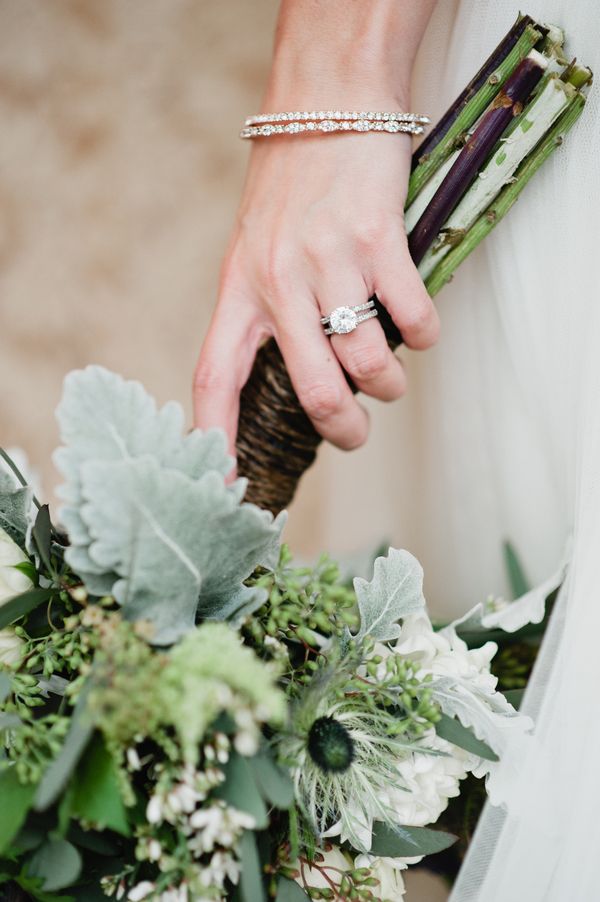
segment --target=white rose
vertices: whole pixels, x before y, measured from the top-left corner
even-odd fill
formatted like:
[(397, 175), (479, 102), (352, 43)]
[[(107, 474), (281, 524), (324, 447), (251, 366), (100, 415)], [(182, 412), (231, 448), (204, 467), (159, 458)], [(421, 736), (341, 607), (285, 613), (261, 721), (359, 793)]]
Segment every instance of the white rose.
[(22, 646), (24, 645), (24, 641), (18, 636), (14, 632), (12, 628), (0, 629), (0, 664), (10, 667), (18, 665), (21, 659)]
[(27, 556), (2, 528), (0, 528), (0, 605), (16, 595), (28, 590), (33, 584), (29, 578), (19, 570), (14, 567), (29, 560)]
[(352, 869), (353, 865), (336, 845), (327, 850), (321, 849), (317, 850), (323, 857), (323, 861), (319, 861), (314, 867), (304, 863), (302, 870), (298, 862), (291, 866), (302, 872), (296, 881), (302, 887), (306, 886), (316, 889), (332, 888), (332, 884), (339, 888), (344, 873)]
[(383, 858), (362, 854), (356, 857), (354, 864), (354, 868), (370, 868), (373, 877), (379, 881), (378, 887), (374, 890), (374, 894), (377, 899), (394, 901), (401, 899), (406, 891), (401, 871), (407, 868), (409, 864), (417, 863), (422, 860), (423, 856), (412, 858)]

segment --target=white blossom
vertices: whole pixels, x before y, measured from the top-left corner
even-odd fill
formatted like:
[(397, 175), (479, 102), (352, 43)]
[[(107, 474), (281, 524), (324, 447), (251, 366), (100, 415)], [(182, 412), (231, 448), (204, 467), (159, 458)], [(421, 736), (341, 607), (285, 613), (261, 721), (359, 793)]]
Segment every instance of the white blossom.
[(255, 820), (251, 815), (228, 806), (218, 804), (214, 804), (209, 807), (199, 809), (192, 814), (189, 820), (190, 827), (196, 832), (189, 842), (190, 849), (196, 854), (200, 854), (212, 851), (216, 844), (228, 848), (234, 844), (239, 834), (246, 829), (253, 829), (256, 824)]
[(320, 848), (318, 852), (321, 859), (312, 866), (307, 862), (302, 864), (298, 861), (292, 864), (293, 869), (300, 872), (295, 881), (302, 887), (307, 886), (314, 889), (323, 889), (332, 888), (332, 884), (336, 887), (340, 886), (344, 874), (353, 868), (352, 864), (345, 856), (338, 846), (331, 846), (324, 849)]
[(12, 667), (18, 665), (21, 660), (24, 642), (20, 637), (15, 634), (14, 629), (9, 627), (5, 629), (0, 630), (0, 663), (8, 667)]
[(15, 566), (26, 562), (30, 559), (0, 526), (0, 606), (13, 597), (26, 591), (34, 585), (28, 577)]
[(145, 899), (153, 893), (155, 888), (155, 884), (149, 881), (142, 881), (132, 888), (129, 892), (127, 899), (131, 902), (141, 902), (141, 900)]

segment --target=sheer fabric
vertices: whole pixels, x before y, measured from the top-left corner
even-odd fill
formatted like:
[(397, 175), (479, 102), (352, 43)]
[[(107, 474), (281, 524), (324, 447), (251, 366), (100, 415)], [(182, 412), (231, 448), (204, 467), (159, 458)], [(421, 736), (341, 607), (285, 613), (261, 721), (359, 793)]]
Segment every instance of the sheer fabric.
[[(574, 131), (528, 187), (516, 207), (464, 266), (440, 298), (444, 341), (415, 365), (419, 403), (418, 435), (423, 450), (420, 510), (430, 595), (441, 597), (447, 584), (461, 587), (470, 596), (492, 590), (499, 565), (497, 550), (502, 538), (510, 537), (538, 580), (556, 567), (569, 534), (573, 536), (571, 564), (524, 705), (536, 720), (535, 734), (505, 756), (489, 785), (494, 805), (488, 804), (451, 898), (452, 902), (564, 902), (570, 898), (588, 902), (600, 897), (596, 853), (600, 838), (600, 793), (598, 693), (600, 689), (600, 292), (597, 268), (600, 233), (600, 121), (597, 90), (592, 89), (588, 105)], [(440, 0), (420, 53), (413, 105), (439, 115), (515, 20), (520, 5), (510, 0)], [(597, 71), (600, 67), (600, 21), (595, 0), (531, 0), (525, 11), (542, 21), (564, 26), (569, 36), (568, 51)]]

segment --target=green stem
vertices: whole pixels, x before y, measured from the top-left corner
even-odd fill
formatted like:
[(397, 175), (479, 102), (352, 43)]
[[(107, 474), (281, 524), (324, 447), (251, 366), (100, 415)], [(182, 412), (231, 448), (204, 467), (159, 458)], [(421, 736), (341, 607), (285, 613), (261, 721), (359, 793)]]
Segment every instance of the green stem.
[(524, 161), (518, 169), (512, 182), (505, 187), (494, 201), (473, 225), (459, 244), (449, 252), (424, 283), (429, 293), (433, 298), (451, 277), (460, 264), (493, 229), (513, 206), (526, 184), (555, 149), (561, 144), (563, 135), (572, 127), (581, 113), (585, 104), (585, 97), (581, 94), (577, 94), (566, 109), (536, 148)]
[(542, 36), (540, 32), (530, 25), (525, 30), (515, 46), (492, 75), (463, 109), (442, 140), (433, 149), (430, 154), (422, 157), (410, 177), (406, 205), (408, 207), (431, 176), (456, 147), (463, 133), (471, 127), (496, 96), (516, 67), (527, 55)]

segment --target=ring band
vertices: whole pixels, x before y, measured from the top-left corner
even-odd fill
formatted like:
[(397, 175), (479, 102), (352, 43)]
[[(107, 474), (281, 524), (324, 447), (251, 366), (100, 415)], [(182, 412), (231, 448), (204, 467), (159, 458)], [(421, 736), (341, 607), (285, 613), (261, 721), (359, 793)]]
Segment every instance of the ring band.
[[(342, 306), (335, 309), (328, 315), (321, 318), (321, 323), (324, 327), (325, 335), (340, 334), (347, 334), (355, 330), (360, 323), (377, 316), (379, 312), (375, 309), (375, 303), (372, 299), (364, 303), (353, 306)], [(361, 311), (368, 311), (364, 313)]]

